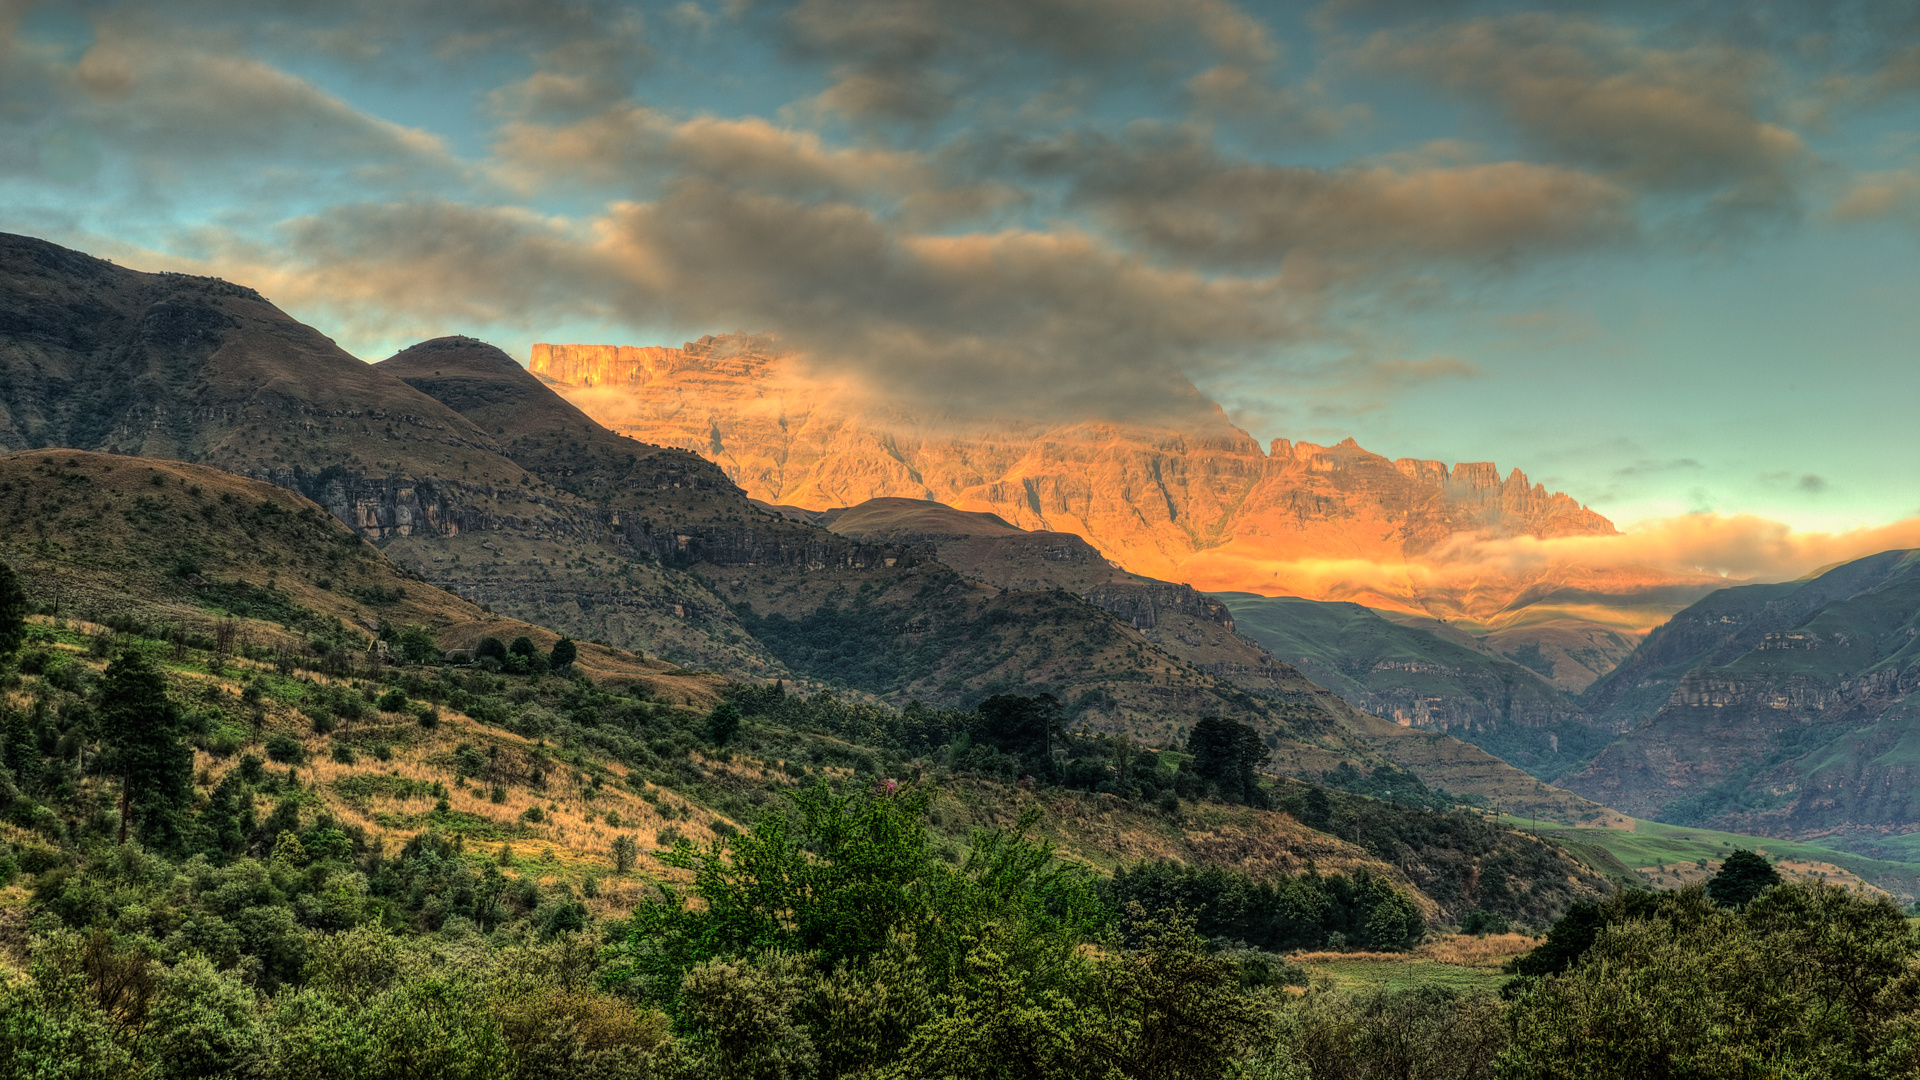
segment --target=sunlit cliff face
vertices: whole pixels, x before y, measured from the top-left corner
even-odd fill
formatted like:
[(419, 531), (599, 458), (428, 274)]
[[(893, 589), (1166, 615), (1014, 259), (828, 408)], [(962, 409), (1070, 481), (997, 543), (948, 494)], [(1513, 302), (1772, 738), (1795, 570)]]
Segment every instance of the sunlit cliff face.
[[(719, 463), (753, 498), (818, 510), (889, 496), (935, 500), (958, 508), (992, 512), (1024, 529), (1079, 534), (1127, 570), (1205, 589), (1352, 601), (1410, 616), (1448, 620), (1479, 635), (1519, 634), (1558, 653), (1569, 685), (1580, 685), (1608, 669), (1640, 634), (1724, 579), (1673, 563), (1641, 565), (1603, 553), (1628, 550), (1612, 523), (1565, 495), (1531, 484), (1517, 468), (1503, 478), (1493, 464), (1386, 459), (1347, 441), (1331, 447), (1277, 440), (1265, 449), (1203, 398), (1192, 422), (1177, 427), (1107, 422), (951, 423), (937, 416), (874, 405), (855, 386), (812, 379), (770, 339), (737, 336), (691, 342), (684, 349), (538, 345), (530, 366), (601, 422), (644, 441), (689, 448)], [(1584, 541), (1579, 560), (1556, 557), (1551, 544)], [(1489, 546), (1517, 541), (1535, 545), (1526, 551)]]

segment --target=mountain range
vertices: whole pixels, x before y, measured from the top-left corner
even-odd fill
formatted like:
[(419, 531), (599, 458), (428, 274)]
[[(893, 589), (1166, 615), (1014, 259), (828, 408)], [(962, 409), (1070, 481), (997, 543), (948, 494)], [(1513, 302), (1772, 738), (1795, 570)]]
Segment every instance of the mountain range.
[[(1429, 784), (1531, 806), (1560, 821), (1603, 820), (1607, 812), (1452, 739), (1404, 739), (1407, 729), (1369, 716), (1218, 626), (1222, 607), (1177, 584), (1139, 580), (992, 583), (941, 561), (938, 546), (915, 536), (850, 536), (755, 505), (713, 464), (683, 449), (645, 444), (604, 429), (495, 347), (457, 336), (428, 341), (368, 366), (247, 289), (211, 279), (130, 271), (29, 237), (0, 237), (0, 443), (15, 449), (61, 447), (206, 465), (308, 496), (420, 581), (458, 593), (486, 615), (516, 618), (579, 638), (737, 677), (781, 678), (889, 700), (970, 703), (1002, 690), (1055, 693), (1079, 725), (1169, 744), (1206, 715), (1251, 723), (1273, 749), (1275, 770), (1312, 779), (1351, 765), (1364, 775), (1400, 762), (1426, 763)], [(373, 601), (350, 592), (331, 608), (345, 624), (389, 625)]]
[(991, 424), (903, 411), (838, 382), (814, 378), (770, 337), (737, 334), (688, 342), (681, 348), (535, 344), (529, 367), (602, 424), (646, 442), (689, 449), (715, 462), (749, 495), (770, 504), (820, 512), (886, 496), (919, 499), (993, 514), (1022, 529), (1078, 535), (1130, 572), (1205, 589), (1357, 602), (1415, 623), (1442, 621), (1535, 670), (1563, 690), (1579, 692), (1625, 657), (1648, 629), (1724, 581), (1711, 576), (1639, 567), (1548, 566), (1524, 571), (1496, 571), (1457, 559), (1454, 545), (1463, 538), (1607, 536), (1617, 531), (1605, 517), (1513, 470), (1503, 478), (1493, 463), (1384, 458), (1347, 440), (1331, 447), (1278, 439), (1265, 448), (1194, 390), (1180, 425), (1032, 421)]

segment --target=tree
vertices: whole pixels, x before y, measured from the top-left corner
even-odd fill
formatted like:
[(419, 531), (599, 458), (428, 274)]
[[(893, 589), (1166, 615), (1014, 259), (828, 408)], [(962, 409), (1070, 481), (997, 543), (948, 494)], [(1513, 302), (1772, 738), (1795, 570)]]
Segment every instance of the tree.
[(543, 674), (547, 668), (546, 658), (529, 636), (522, 635), (515, 638), (507, 647), (509, 654), (509, 667), (520, 673), (535, 675)]
[(1187, 749), (1192, 756), (1191, 767), (1198, 777), (1216, 784), (1223, 798), (1252, 805), (1259, 801), (1257, 770), (1265, 764), (1271, 753), (1256, 730), (1248, 725), (1216, 717), (1206, 717), (1196, 723), (1188, 740)]
[(1779, 873), (1763, 856), (1746, 849), (1736, 849), (1724, 861), (1720, 869), (1706, 886), (1707, 895), (1717, 903), (1737, 907), (1744, 906), (1769, 887), (1781, 884), (1783, 880)]
[(415, 624), (407, 627), (398, 634), (395, 644), (396, 652), (403, 663), (414, 665), (437, 664), (443, 656), (431, 631), (423, 626)]
[(488, 636), (483, 638), (475, 648), (474, 655), (477, 660), (492, 660), (497, 666), (504, 666), (509, 658), (508, 646), (497, 637)]
[(613, 839), (611, 851), (615, 866), (615, 874), (624, 876), (632, 870), (635, 864), (637, 855), (637, 843), (631, 835), (622, 834)]
[(976, 710), (979, 719), (974, 739), (1020, 759), (1022, 770), (1039, 778), (1054, 779), (1059, 770), (1052, 753), (1053, 746), (1064, 737), (1065, 717), (1059, 702), (1051, 693), (1032, 696), (1005, 694), (993, 696), (982, 702)]
[(1324, 831), (1331, 825), (1333, 806), (1331, 799), (1323, 788), (1314, 785), (1305, 795), (1301, 820), (1312, 828)]
[(30, 605), (16, 573), (4, 560), (0, 560), (0, 656), (9, 655), (18, 650), (24, 639), (25, 620), (30, 611)]
[(742, 722), (741, 709), (731, 701), (721, 703), (709, 715), (706, 726), (706, 734), (709, 742), (717, 746), (723, 746), (729, 743), (738, 735)]
[(122, 785), (120, 843), (126, 842), (130, 823), (137, 823), (141, 839), (150, 847), (170, 849), (179, 847), (182, 813), (191, 798), (192, 751), (184, 742), (189, 726), (180, 709), (168, 698), (164, 674), (143, 652), (127, 648), (107, 668), (100, 693), (98, 720), (107, 771), (120, 777)]
[(577, 646), (570, 638), (562, 637), (555, 644), (549, 655), (549, 665), (552, 670), (558, 672), (570, 667), (577, 660)]

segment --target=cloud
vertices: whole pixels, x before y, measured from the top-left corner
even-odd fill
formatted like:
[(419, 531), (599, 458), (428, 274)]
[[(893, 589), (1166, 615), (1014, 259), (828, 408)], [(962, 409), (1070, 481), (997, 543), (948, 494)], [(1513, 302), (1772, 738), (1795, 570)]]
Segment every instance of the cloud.
[(1697, 470), (1703, 468), (1702, 462), (1689, 457), (1658, 461), (1643, 459), (1622, 467), (1615, 470), (1615, 475), (1624, 478), (1666, 474), (1679, 471)]
[(1299, 334), (1285, 285), (1279, 279), (1214, 277), (1154, 267), (1118, 251), (1093, 235), (1066, 229), (943, 235), (897, 230), (869, 210), (846, 204), (814, 204), (687, 178), (656, 203), (621, 206), (612, 217), (608, 233), (636, 262), (660, 268), (655, 286), (683, 322), (769, 327), (818, 365), (857, 375), (884, 398), (956, 414), (1154, 416), (1198, 405), (1184, 373), (1242, 360)]
[(331, 184), (347, 184), (359, 191), (457, 179), (463, 168), (438, 135), (367, 114), (307, 81), (256, 59), (182, 44), (182, 35), (164, 31), (150, 36), (119, 16), (99, 19), (84, 52), (69, 61), (28, 48), (15, 52), (4, 76), (10, 108), (0, 114), (0, 132), (13, 152), (0, 151), (0, 168), (76, 186), (107, 174), (131, 185), (141, 200), (208, 198), (270, 183), (278, 197)]
[(670, 324), (772, 330), (820, 376), (850, 380), (882, 401), (946, 416), (1172, 418), (1211, 415), (1214, 407), (1196, 394), (1184, 373), (1244, 361), (1302, 333), (1282, 279), (1219, 278), (1150, 266), (1083, 232), (1014, 230), (960, 235), (914, 232), (851, 203), (804, 201), (689, 176), (674, 180), (657, 201), (618, 203), (595, 220), (563, 221), (517, 211), (425, 201), (336, 207), (288, 222), (271, 244), (230, 237), (207, 241), (214, 253), (192, 267), (249, 283), (296, 308), (327, 312), (350, 338), (386, 340), (402, 330), (484, 325), (530, 327), (570, 316), (637, 327)]
[(1466, 99), (1495, 107), (1531, 146), (1555, 157), (1648, 191), (1709, 195), (1724, 209), (1788, 210), (1794, 206), (1796, 181), (1811, 159), (1799, 135), (1768, 118), (1779, 72), (1767, 54), (1711, 43), (1664, 49), (1645, 44), (1638, 33), (1572, 16), (1527, 14), (1477, 19), (1422, 29), (1379, 31), (1357, 52), (1357, 63), (1372, 71), (1412, 74)]
[(597, 253), (590, 228), (521, 210), (422, 200), (417, 202), (348, 204), (286, 221), (265, 240), (217, 230), (202, 230), (195, 243), (208, 252), (201, 259), (175, 262), (174, 268), (211, 273), (255, 287), (280, 305), (324, 318), (328, 330), (352, 349), (455, 332), (475, 326), (531, 328), (569, 317), (615, 319), (617, 303), (630, 298), (621, 286), (631, 268)]
[(1909, 168), (1865, 173), (1857, 176), (1831, 209), (1830, 216), (1837, 221), (1852, 222), (1905, 218), (1920, 224), (1920, 169)]
[(648, 197), (676, 178), (698, 177), (735, 188), (810, 200), (848, 201), (886, 209), (893, 217), (911, 226), (943, 225), (977, 219), (1022, 200), (1022, 193), (1001, 182), (957, 180), (945, 165), (924, 153), (870, 146), (832, 147), (814, 131), (780, 126), (756, 117), (676, 119), (642, 105), (625, 104), (565, 125), (517, 121), (503, 126), (495, 150), (502, 177), (522, 191), (557, 182), (614, 187)]
[(1187, 80), (1185, 87), (1199, 118), (1236, 122), (1272, 142), (1281, 143), (1332, 138), (1350, 126), (1369, 119), (1372, 111), (1360, 103), (1337, 106), (1327, 102), (1324, 89), (1316, 82), (1301, 86), (1273, 86), (1260, 71), (1236, 64), (1217, 64)]
[(938, 0), (804, 0), (785, 11), (783, 22), (787, 46), (795, 55), (829, 63), (834, 81), (817, 102), (856, 118), (929, 123), (951, 112), (965, 92), (1019, 71), (1021, 53), (1042, 61), (1050, 75), (1128, 73), (1163, 65), (1260, 67), (1274, 60), (1279, 49), (1264, 25), (1224, 0), (974, 0), (968, 3), (943, 3)]
[(252, 59), (154, 47), (153, 43), (108, 36), (90, 50), (73, 71), (73, 82), (85, 97), (72, 114), (118, 146), (149, 162), (164, 160), (178, 165), (264, 158), (330, 164), (407, 163), (445, 167), (453, 162), (440, 137), (366, 114), (301, 79)]
[(1090, 209), (1119, 234), (1164, 255), (1206, 265), (1240, 269), (1273, 266), (1297, 252), (1333, 257), (1507, 261), (1529, 254), (1575, 249), (1625, 239), (1633, 231), (1629, 194), (1607, 180), (1559, 166), (1514, 162), (1450, 165), (1417, 163), (1320, 169), (1225, 159), (1193, 128), (1141, 128), (1117, 139), (1091, 133), (1025, 145), (1017, 155), (1030, 174), (1068, 179), (1073, 203)]
[[(1211, 591), (1239, 590), (1331, 600), (1352, 600), (1387, 609), (1442, 614), (1452, 611), (1494, 628), (1514, 618), (1542, 618), (1550, 610), (1632, 632), (1650, 629), (1705, 591), (1725, 585), (1793, 580), (1823, 567), (1889, 550), (1920, 547), (1920, 517), (1879, 527), (1837, 532), (1799, 531), (1783, 523), (1755, 516), (1703, 513), (1644, 522), (1612, 536), (1490, 538), (1461, 533), (1420, 556), (1316, 553), (1305, 557), (1274, 558), (1265, 539), (1227, 545), (1194, 555), (1177, 569), (1176, 578)], [(1569, 598), (1541, 607), (1528, 603), (1556, 590), (1568, 590)]]

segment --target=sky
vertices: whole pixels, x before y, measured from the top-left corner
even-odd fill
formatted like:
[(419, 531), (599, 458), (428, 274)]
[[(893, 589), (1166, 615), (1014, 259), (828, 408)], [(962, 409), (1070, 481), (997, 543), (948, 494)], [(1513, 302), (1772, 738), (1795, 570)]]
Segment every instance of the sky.
[(1750, 521), (1796, 552), (1839, 550), (1794, 538), (1890, 526), (1920, 513), (1920, 5), (1902, 1), (1488, 4), (1457, 0), (1336, 0), (1300, 4), (1189, 0), (708, 0), (639, 4), (518, 0), (189, 0), (47, 3), (0, 0), (0, 230), (37, 235), (138, 268), (188, 270), (247, 283), (369, 361), (430, 336), (465, 332), (525, 358), (532, 341), (674, 344), (711, 332), (772, 332), (827, 374), (954, 416), (1164, 420), (1190, 380), (1257, 438), (1359, 443), (1386, 456), (1496, 462), (1577, 497), (1621, 524)]

